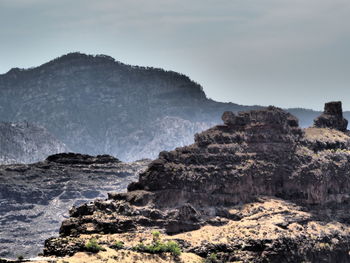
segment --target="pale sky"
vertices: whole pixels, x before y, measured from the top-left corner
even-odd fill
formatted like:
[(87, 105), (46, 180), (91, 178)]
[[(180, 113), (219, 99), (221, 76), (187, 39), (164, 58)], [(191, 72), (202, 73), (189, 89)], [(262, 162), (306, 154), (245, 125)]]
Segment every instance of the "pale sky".
[(109, 55), (122, 62), (129, 64), (158, 67), (183, 73), (202, 85), (208, 97), (220, 101), (227, 101), (249, 105), (274, 105), (284, 107), (304, 107), (322, 110), (324, 102), (332, 100), (342, 100), (345, 109), (350, 110), (350, 0), (171, 0), (0, 0), (0, 73), (4, 73), (13, 67), (25, 68), (39, 65), (66, 53), (77, 51), (90, 54), (104, 54)]

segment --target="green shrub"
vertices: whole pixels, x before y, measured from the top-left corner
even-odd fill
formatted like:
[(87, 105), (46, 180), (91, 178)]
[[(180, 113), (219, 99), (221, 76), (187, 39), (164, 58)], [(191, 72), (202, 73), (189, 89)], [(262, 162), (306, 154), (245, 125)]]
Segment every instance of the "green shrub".
[(113, 248), (118, 249), (123, 249), (124, 247), (124, 242), (120, 241), (116, 241), (113, 246)]
[(216, 253), (212, 253), (202, 262), (207, 263), (214, 263), (218, 262), (217, 254)]
[(152, 231), (153, 241), (154, 243), (160, 241), (160, 232), (158, 231)]
[(21, 255), (20, 254), (17, 258), (19, 262), (20, 261), (24, 260), (24, 257)]
[(91, 239), (85, 244), (85, 248), (88, 252), (97, 253), (100, 251), (106, 251), (106, 249), (99, 245), (97, 241), (97, 239), (93, 238)]
[(148, 245), (146, 245), (142, 242), (132, 248), (134, 250), (140, 252), (152, 253), (153, 254), (170, 253), (175, 256), (179, 256), (181, 253), (181, 249), (178, 244), (178, 243), (174, 241), (162, 242), (160, 240), (160, 233), (159, 231), (155, 231), (151, 233), (153, 237), (152, 244)]
[(140, 252), (143, 252), (155, 254), (159, 254), (168, 252), (176, 256), (178, 256), (181, 254), (181, 250), (177, 242), (173, 241), (169, 241), (165, 243), (158, 241), (158, 242), (150, 244), (151, 245), (146, 245), (142, 243), (139, 244), (134, 247), (133, 246), (133, 250)]

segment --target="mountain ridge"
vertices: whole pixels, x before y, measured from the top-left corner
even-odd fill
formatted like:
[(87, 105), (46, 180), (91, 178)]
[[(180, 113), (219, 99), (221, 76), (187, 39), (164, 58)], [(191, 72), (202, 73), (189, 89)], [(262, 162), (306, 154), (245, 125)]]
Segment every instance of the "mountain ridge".
[[(125, 64), (105, 55), (89, 55), (76, 52), (64, 55), (34, 68), (24, 69), (15, 68), (4, 74), (0, 75), (0, 120), (15, 122), (26, 121), (42, 125), (73, 151), (83, 153), (95, 155), (102, 154), (110, 154), (126, 161), (130, 161), (145, 158), (156, 158), (160, 150), (169, 150), (193, 142), (193, 134), (216, 124), (222, 112), (227, 111), (236, 112), (263, 108), (260, 106), (247, 106), (226, 102), (217, 102), (207, 97), (203, 89), (199, 84), (183, 74), (158, 68), (134, 66)], [(292, 108), (288, 111), (297, 116), (302, 127), (310, 126), (313, 120), (321, 112)], [(170, 144), (157, 139), (166, 136), (180, 138), (179, 143), (174, 140)], [(344, 113), (345, 117), (350, 118), (350, 112)], [(169, 122), (167, 118), (174, 118), (175, 122)]]
[[(133, 160), (148, 157), (154, 158), (157, 154), (156, 150), (148, 149), (150, 156), (131, 156), (127, 149), (138, 149), (155, 139), (152, 135), (156, 130), (153, 126), (157, 120), (161, 120), (168, 117), (175, 117), (184, 121), (182, 126), (187, 126), (186, 121), (192, 122), (197, 128), (195, 132), (199, 131), (204, 124), (209, 125), (218, 118), (221, 111), (225, 109), (234, 109), (238, 110), (246, 107), (231, 103), (219, 103), (207, 98), (201, 86), (182, 74), (155, 68), (132, 66), (117, 62), (110, 57), (103, 55), (94, 56), (77, 53), (62, 56), (38, 67), (25, 70), (14, 69), (0, 76), (0, 119), (4, 121), (21, 121), (25, 120), (43, 125), (75, 152), (80, 152), (90, 154), (111, 154), (125, 160)], [(168, 127), (172, 134), (176, 134), (177, 127)], [(161, 150), (170, 149), (179, 145), (174, 144)], [(190, 140), (193, 136), (184, 135), (186, 141)], [(110, 138), (120, 138), (116, 141), (109, 143)], [(157, 149), (163, 147), (159, 141)]]

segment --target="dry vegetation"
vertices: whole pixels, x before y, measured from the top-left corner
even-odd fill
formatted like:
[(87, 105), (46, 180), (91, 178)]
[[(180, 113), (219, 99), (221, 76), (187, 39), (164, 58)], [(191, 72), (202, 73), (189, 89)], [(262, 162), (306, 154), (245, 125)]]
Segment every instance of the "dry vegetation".
[(334, 129), (322, 128), (307, 128), (303, 131), (305, 131), (305, 139), (312, 142), (318, 141), (322, 142), (333, 143), (339, 142), (343, 143), (347, 143), (350, 142), (350, 138), (347, 134), (340, 131)]
[[(192, 247), (201, 246), (207, 242), (214, 244), (227, 244), (239, 240), (244, 243), (250, 240), (262, 240), (267, 238), (271, 240), (278, 239), (283, 237), (292, 238), (306, 237), (309, 240), (317, 240), (320, 235), (330, 235), (335, 233), (339, 236), (350, 235), (350, 229), (346, 225), (336, 222), (323, 223), (325, 222), (311, 221), (312, 214), (302, 211), (300, 207), (292, 203), (275, 198), (266, 197), (261, 199), (257, 202), (234, 207), (230, 208), (230, 213), (238, 215), (243, 218), (238, 221), (228, 221), (228, 223), (222, 226), (213, 226), (207, 225), (198, 230), (179, 234), (174, 236), (169, 236), (165, 234), (160, 234), (160, 241), (165, 242), (174, 239), (181, 239), (191, 244)], [(152, 230), (141, 233), (128, 233), (108, 235), (82, 235), (79, 237), (87, 242), (93, 238), (97, 240), (100, 245), (107, 250), (96, 253), (90, 253), (80, 252), (71, 257), (59, 259), (55, 259), (51, 262), (64, 263), (74, 263), (91, 262), (95, 263), (110, 262), (143, 262), (147, 263), (160, 262), (172, 262), (203, 263), (204, 259), (192, 253), (183, 253), (178, 257), (174, 256), (169, 253), (156, 254), (142, 253), (127, 249), (112, 249), (108, 246), (117, 242), (123, 242), (124, 248), (130, 248), (135, 246), (141, 242), (149, 245), (152, 241)], [(339, 241), (333, 238), (329, 243), (315, 241), (315, 247), (320, 250), (329, 250)], [(307, 224), (303, 224), (306, 220), (310, 220)]]

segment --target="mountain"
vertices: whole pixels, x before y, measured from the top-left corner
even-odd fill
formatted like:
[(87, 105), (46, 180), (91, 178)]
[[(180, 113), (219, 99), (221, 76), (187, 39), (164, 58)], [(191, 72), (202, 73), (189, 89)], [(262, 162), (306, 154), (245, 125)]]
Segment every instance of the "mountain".
[[(27, 121), (31, 123), (38, 123), (46, 128), (74, 152), (93, 154), (110, 154), (124, 160), (133, 160), (145, 157), (156, 157), (160, 149), (169, 150), (193, 139), (193, 134), (211, 126), (225, 109), (235, 111), (252, 108), (230, 103), (219, 103), (207, 98), (200, 85), (194, 82), (184, 75), (173, 72), (155, 68), (131, 66), (116, 61), (112, 58), (104, 55), (93, 56), (77, 53), (70, 53), (35, 68), (25, 69), (15, 68), (0, 76), (0, 120), (10, 122)], [(159, 126), (167, 126), (162, 132), (161, 136), (182, 138), (165, 143), (158, 140)], [(169, 121), (168, 117), (175, 118), (175, 122)], [(141, 151), (146, 147), (148, 151)]]
[(98, 198), (105, 198), (110, 191), (124, 191), (129, 183), (133, 180), (137, 180), (139, 172), (143, 170), (150, 161), (144, 160), (131, 163), (123, 163), (111, 156), (104, 155), (96, 156), (69, 153), (50, 155), (45, 161), (29, 164), (0, 165), (0, 240), (0, 257), (10, 257), (14, 258), (20, 255), (27, 257), (34, 256), (41, 251), (44, 240), (58, 233), (60, 223), (68, 216), (68, 208), (74, 205), (80, 205)]
[(59, 238), (50, 238), (45, 243), (44, 255), (62, 257), (69, 262), (104, 262), (108, 261), (125, 262), (315, 262), (341, 263), (350, 262), (349, 248), (350, 228), (349, 224), (350, 178), (350, 136), (343, 128), (347, 122), (343, 117), (340, 103), (326, 103), (324, 114), (315, 120), (315, 127), (303, 129), (299, 127), (297, 118), (282, 109), (272, 107), (235, 114), (229, 111), (222, 115), (223, 123), (196, 135), (194, 144), (159, 154), (159, 158), (151, 162), (146, 170), (140, 174), (139, 180), (130, 184), (127, 193), (110, 193), (107, 200), (99, 200), (71, 209), (69, 218), (62, 223)]
[[(27, 121), (31, 123), (37, 123), (46, 128), (73, 151), (95, 155), (100, 154), (110, 154), (124, 160), (130, 161), (146, 157), (151, 158), (157, 157), (159, 150), (170, 150), (193, 141), (193, 134), (216, 124), (222, 112), (228, 110), (234, 112), (262, 108), (258, 106), (244, 106), (232, 103), (225, 103), (217, 102), (207, 98), (201, 86), (184, 75), (174, 72), (156, 68), (132, 66), (121, 63), (106, 55), (99, 55), (95, 56), (78, 53), (71, 53), (53, 60), (38, 67), (27, 69), (14, 68), (5, 74), (0, 75), (0, 121), (15, 122)], [(303, 128), (311, 125), (313, 119), (321, 113), (298, 108), (287, 110), (298, 117)], [(157, 136), (170, 138), (174, 137), (182, 139), (165, 143)], [(175, 123), (169, 122), (168, 117), (177, 118)], [(158, 127), (167, 125), (166, 130), (161, 131)], [(350, 113), (345, 113), (345, 117), (350, 117)]]
[(26, 122), (18, 123), (0, 122), (0, 164), (21, 163), (32, 163), (44, 159), (49, 155), (68, 151), (68, 148), (51, 134), (43, 127)]
[[(27, 69), (14, 68), (5, 74), (0, 75), (0, 121), (37, 123), (44, 127), (67, 146), (71, 151), (92, 154), (110, 154), (126, 161), (134, 160), (146, 157), (151, 158), (156, 158), (160, 149), (167, 150), (193, 142), (193, 134), (201, 131), (216, 124), (222, 112), (229, 110), (234, 112), (262, 108), (258, 106), (244, 106), (232, 103), (225, 103), (217, 102), (207, 98), (201, 86), (184, 75), (174, 72), (156, 68), (132, 66), (121, 63), (106, 55), (99, 55), (95, 56), (78, 53), (71, 53), (55, 59), (38, 67)], [(287, 110), (298, 117), (301, 127), (311, 126), (313, 119), (321, 113), (304, 109), (295, 108)], [(164, 137), (171, 138), (180, 138), (164, 142)], [(168, 117), (177, 119), (174, 123), (169, 121)], [(349, 119), (350, 112), (343, 113)], [(166, 124), (166, 129), (160, 129)]]

